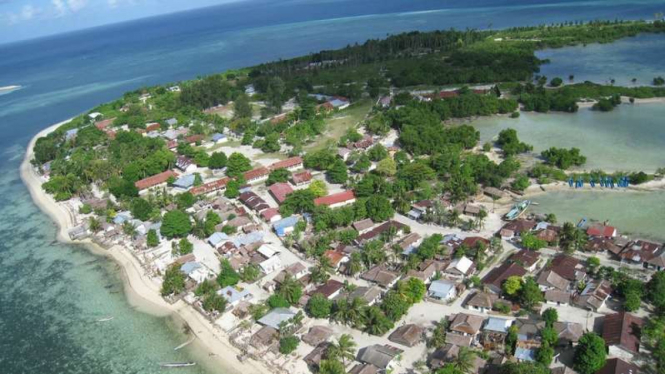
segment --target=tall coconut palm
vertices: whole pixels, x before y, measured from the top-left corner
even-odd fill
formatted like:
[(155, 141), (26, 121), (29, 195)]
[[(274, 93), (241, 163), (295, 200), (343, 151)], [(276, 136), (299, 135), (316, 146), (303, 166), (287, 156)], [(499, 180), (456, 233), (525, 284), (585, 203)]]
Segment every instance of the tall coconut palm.
[(473, 367), (475, 355), (475, 353), (466, 347), (460, 347), (458, 354), (452, 364), (458, 370), (463, 373), (469, 374), (473, 371)]
[(346, 367), (347, 360), (353, 360), (355, 356), (355, 349), (357, 344), (349, 334), (342, 334), (336, 343), (332, 343), (328, 349), (328, 358), (332, 358), (341, 359)]

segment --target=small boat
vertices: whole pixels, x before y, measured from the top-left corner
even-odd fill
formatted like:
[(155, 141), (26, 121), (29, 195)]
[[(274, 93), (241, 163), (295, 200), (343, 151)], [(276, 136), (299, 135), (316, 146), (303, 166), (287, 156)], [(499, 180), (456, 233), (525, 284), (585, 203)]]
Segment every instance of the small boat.
[(177, 362), (175, 363), (164, 363), (160, 364), (161, 367), (168, 368), (178, 368), (195, 366), (197, 364), (194, 362)]
[(525, 200), (515, 205), (504, 217), (505, 220), (511, 221), (516, 219), (524, 213), (531, 203), (531, 201), (529, 200)]
[(587, 218), (583, 218), (577, 223), (577, 227), (580, 228), (584, 227), (585, 226), (587, 222)]
[(178, 346), (174, 348), (174, 351), (176, 351), (188, 345), (194, 341), (195, 339), (193, 336), (192, 338)]
[(112, 316), (110, 317), (108, 317), (97, 320), (97, 322), (105, 322), (113, 320), (115, 318)]

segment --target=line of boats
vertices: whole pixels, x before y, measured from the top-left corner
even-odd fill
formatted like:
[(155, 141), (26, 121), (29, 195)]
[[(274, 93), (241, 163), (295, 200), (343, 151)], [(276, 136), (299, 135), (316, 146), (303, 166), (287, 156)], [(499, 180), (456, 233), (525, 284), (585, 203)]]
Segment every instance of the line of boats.
[[(602, 187), (612, 188), (616, 187), (625, 188), (629, 187), (629, 178), (625, 176), (617, 178), (616, 183), (614, 178), (606, 176), (604, 177), (600, 177), (598, 181), (593, 177), (589, 182), (590, 185), (593, 189), (598, 184)], [(571, 187), (579, 188), (584, 187), (585, 182), (580, 176), (576, 181), (572, 176), (568, 181), (569, 186)]]

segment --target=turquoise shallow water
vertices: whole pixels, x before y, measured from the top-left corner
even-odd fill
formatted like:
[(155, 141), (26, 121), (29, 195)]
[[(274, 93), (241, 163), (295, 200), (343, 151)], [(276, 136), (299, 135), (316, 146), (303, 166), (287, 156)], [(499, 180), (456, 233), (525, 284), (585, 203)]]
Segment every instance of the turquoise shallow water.
[[(15, 147), (2, 155), (2, 166), (0, 170), (0, 218), (0, 290), (0, 332), (0, 373), (14, 374), (29, 373), (162, 373), (159, 363), (191, 360), (190, 353), (185, 349), (175, 353), (172, 349), (188, 339), (179, 332), (181, 324), (164, 317), (156, 317), (138, 312), (127, 302), (118, 266), (106, 258), (93, 255), (82, 246), (60, 244), (55, 241), (56, 225), (35, 207), (15, 171), (23, 154), (23, 148)], [(203, 368), (181, 370), (187, 374), (203, 373)], [(99, 323), (95, 321), (111, 316), (115, 318), (111, 321)]]
[(487, 141), (497, 136), (500, 131), (506, 128), (515, 128), (520, 139), (534, 146), (534, 151), (538, 153), (550, 147), (578, 147), (587, 158), (587, 163), (582, 167), (588, 170), (597, 169), (612, 171), (633, 171), (640, 170), (652, 172), (661, 167), (665, 167), (665, 152), (663, 152), (663, 142), (665, 138), (665, 104), (659, 103), (632, 105), (626, 103), (611, 112), (604, 113), (582, 108), (576, 114), (558, 113), (539, 114), (535, 113), (522, 113), (518, 119), (503, 117), (484, 118), (473, 123), (481, 132), (481, 141)]
[(642, 192), (610, 192), (572, 191), (564, 191), (545, 194), (534, 197), (533, 201), (539, 204), (532, 206), (532, 210), (539, 213), (554, 213), (560, 222), (570, 221), (576, 223), (582, 218), (586, 218), (601, 221), (609, 220), (610, 224), (618, 228), (620, 234), (628, 234), (656, 240), (665, 241), (665, 231), (663, 231), (663, 223), (665, 219), (665, 191), (648, 193)]
[[(650, 85), (654, 77), (665, 76), (665, 65), (661, 62), (665, 60), (665, 35), (640, 35), (634, 38), (628, 38), (609, 44), (595, 44), (540, 51), (536, 55), (542, 59), (550, 59), (551, 63), (543, 65), (540, 73), (550, 78), (561, 77), (566, 83), (570, 74), (574, 75), (574, 82), (592, 81), (597, 83), (608, 84), (614, 79), (616, 85), (628, 86), (635, 85)], [(633, 78), (637, 79), (636, 83), (631, 82)]]
[[(455, 27), (502, 27), (573, 20), (628, 18), (648, 18), (663, 7), (660, 0), (555, 1), (551, 0), (431, 0), (411, 1), (389, 0), (342, 0), (316, 1), (250, 0), (215, 8), (149, 19), (28, 42), (0, 45), (0, 86), (21, 85), (22, 89), (0, 97), (0, 284), (0, 374), (156, 373), (164, 371), (157, 366), (158, 362), (190, 360), (193, 356), (185, 349), (174, 354), (173, 349), (185, 339), (176, 332), (180, 327), (164, 318), (157, 318), (136, 311), (125, 299), (118, 270), (114, 264), (79, 247), (55, 243), (55, 226), (32, 203), (18, 176), (18, 166), (26, 145), (32, 136), (42, 129), (142, 86), (188, 79), (201, 75), (344, 45), (411, 29), (428, 30)], [(92, 322), (109, 315), (116, 317), (113, 321), (101, 324)], [(181, 373), (203, 373), (203, 368), (177, 370)], [(209, 368), (207, 372), (219, 372), (219, 368)]]

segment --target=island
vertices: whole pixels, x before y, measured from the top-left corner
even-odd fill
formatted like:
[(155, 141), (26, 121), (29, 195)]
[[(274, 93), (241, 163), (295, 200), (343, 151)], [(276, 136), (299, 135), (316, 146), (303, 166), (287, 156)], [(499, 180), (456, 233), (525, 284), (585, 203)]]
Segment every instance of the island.
[(333, 50), (181, 82), (140, 89), (41, 132), (30, 143), (20, 172), (36, 203), (59, 224), (59, 240), (83, 242), (95, 252), (113, 257), (123, 269), (129, 293), (141, 299), (146, 310), (180, 315), (200, 350), (209, 353), (225, 373), (427, 373), (448, 374), (576, 372), (582, 374), (639, 372), (643, 365), (661, 373), (665, 368), (665, 247), (661, 243), (625, 235), (605, 221), (558, 222), (553, 214), (530, 214), (530, 195), (560, 189), (645, 190), (665, 187), (662, 172), (583, 170), (586, 159), (581, 150), (552, 147), (538, 154), (511, 129), (503, 130), (494, 141), (481, 144), (472, 120), (482, 116), (519, 117), (521, 112), (577, 112), (582, 106), (605, 112), (643, 100), (663, 100), (665, 88), (656, 85), (624, 87), (540, 76), (536, 50), (588, 43), (609, 43), (620, 38), (665, 31), (665, 21), (594, 21), (494, 30), (453, 30), (405, 33)]

